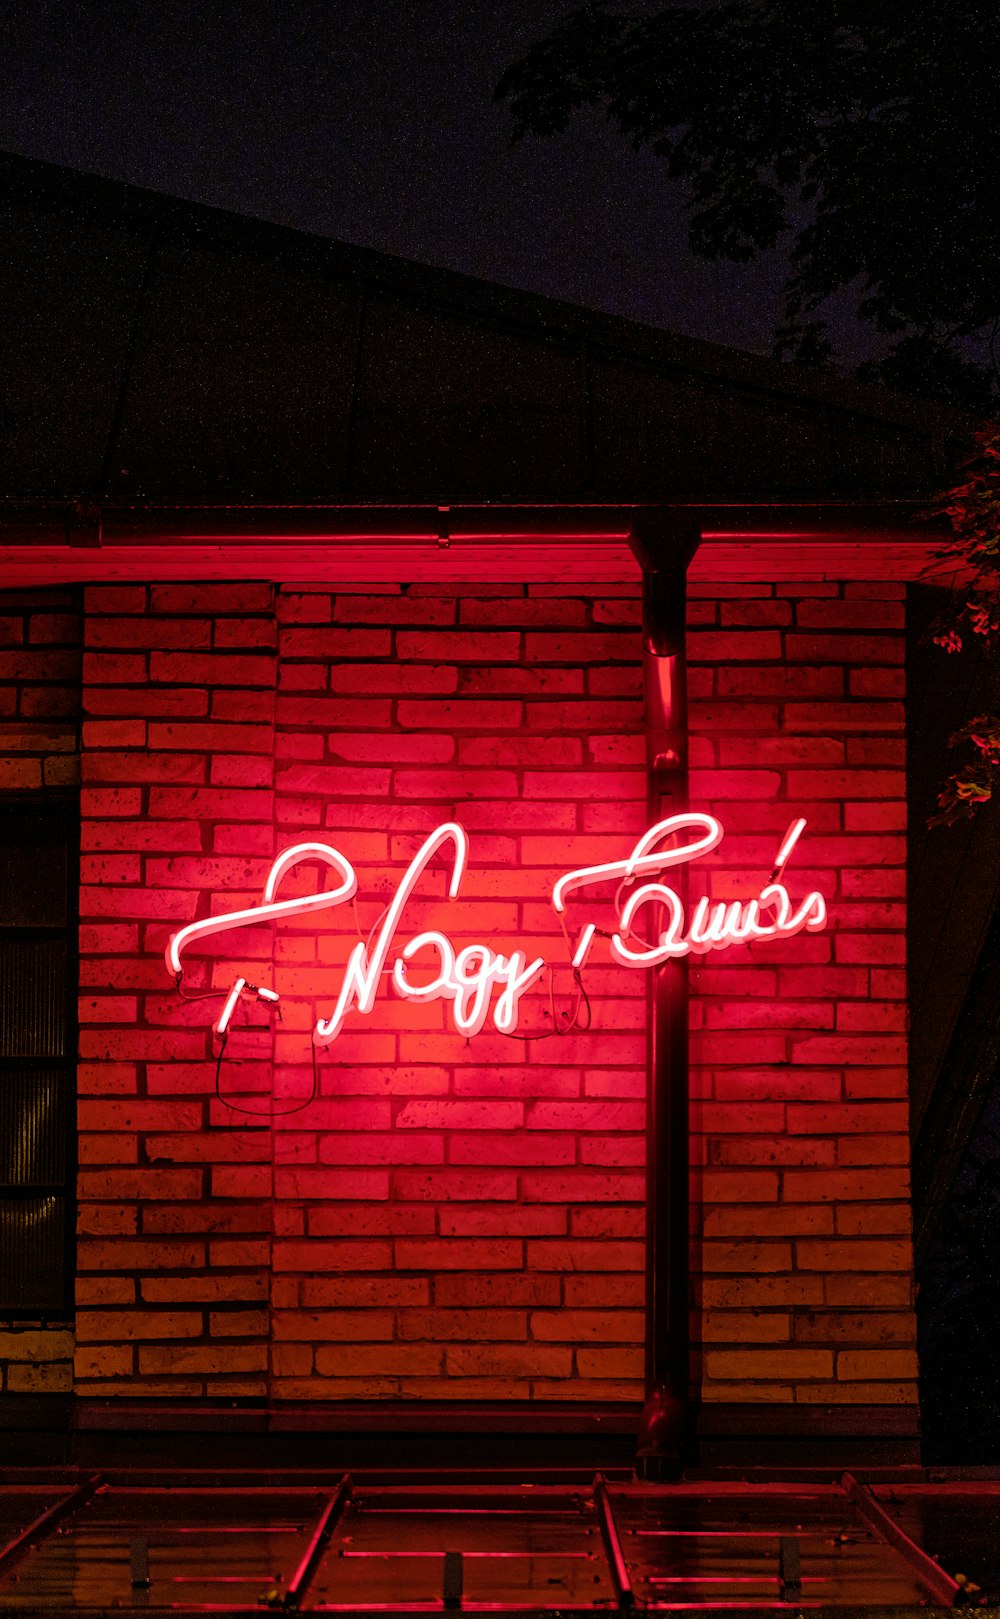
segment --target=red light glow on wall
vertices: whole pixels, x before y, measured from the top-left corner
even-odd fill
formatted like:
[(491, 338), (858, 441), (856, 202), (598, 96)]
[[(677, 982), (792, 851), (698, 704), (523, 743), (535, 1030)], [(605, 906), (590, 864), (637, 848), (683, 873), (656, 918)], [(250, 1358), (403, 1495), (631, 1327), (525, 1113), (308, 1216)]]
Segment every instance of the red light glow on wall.
[[(698, 812), (663, 818), (642, 835), (626, 859), (575, 869), (557, 879), (551, 897), (570, 947), (565, 917), (570, 894), (615, 881), (614, 907), (617, 926), (607, 935), (611, 957), (620, 966), (646, 968), (692, 953), (700, 956), (738, 944), (818, 931), (827, 925), (824, 895), (814, 890), (795, 908), (781, 877), (807, 821), (793, 820), (780, 845), (770, 879), (751, 900), (714, 901), (703, 895), (694, 905), (689, 925), (681, 896), (663, 881), (641, 881), (715, 850), (724, 838), (724, 826), (716, 817)], [(518, 949), (505, 956), (481, 941), (457, 949), (449, 935), (437, 929), (423, 930), (401, 944), (390, 968), (387, 964), (408, 901), (434, 855), (448, 843), (453, 847), (448, 899), (457, 900), (470, 853), (466, 829), (452, 820), (432, 830), (414, 856), (368, 940), (361, 938), (350, 952), (332, 1015), (317, 1020), (312, 1039), (321, 1046), (335, 1042), (351, 1009), (369, 1015), (374, 1009), (382, 978), (388, 974), (397, 997), (415, 1001), (450, 1000), (455, 1031), (468, 1039), (482, 1030), (489, 1014), (499, 1034), (515, 1032), (521, 995), (545, 972), (546, 960)], [(273, 863), (264, 886), (263, 904), (195, 921), (171, 936), (164, 957), (180, 989), (183, 972), (182, 952), (196, 941), (247, 925), (330, 909), (356, 897), (357, 874), (346, 856), (326, 843), (300, 842), (284, 850)], [(274, 898), (285, 875), (309, 861), (334, 869), (340, 879), (334, 888), (283, 900)], [(214, 1030), (223, 1038), (244, 990), (274, 1005), (280, 998), (277, 992), (236, 978)], [(640, 937), (635, 921), (649, 905), (662, 907), (667, 916), (654, 943)], [(586, 919), (570, 963), (576, 973), (586, 964), (599, 924)], [(408, 970), (426, 952), (436, 952), (435, 971), (428, 982), (415, 982)], [(687, 832), (698, 834), (691, 840), (666, 848), (656, 846)]]

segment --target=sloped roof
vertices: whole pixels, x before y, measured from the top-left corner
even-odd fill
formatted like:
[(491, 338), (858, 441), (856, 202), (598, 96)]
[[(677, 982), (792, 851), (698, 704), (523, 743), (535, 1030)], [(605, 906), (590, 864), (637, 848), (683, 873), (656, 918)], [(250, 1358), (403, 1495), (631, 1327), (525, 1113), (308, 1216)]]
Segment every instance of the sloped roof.
[(188, 503), (312, 501), (634, 501), (858, 498), (916, 492), (941, 476), (955, 442), (974, 424), (960, 413), (520, 292), (23, 158), (0, 154), (0, 213), (7, 250), (0, 264), (4, 362), (0, 370), (0, 499)]

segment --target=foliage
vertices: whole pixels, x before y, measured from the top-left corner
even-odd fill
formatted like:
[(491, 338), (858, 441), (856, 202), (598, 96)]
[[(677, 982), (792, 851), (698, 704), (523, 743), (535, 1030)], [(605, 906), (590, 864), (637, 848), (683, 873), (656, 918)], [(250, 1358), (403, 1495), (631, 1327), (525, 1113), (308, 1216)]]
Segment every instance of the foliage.
[[(980, 435), (977, 454), (965, 469), (967, 477), (947, 494), (936, 515), (945, 514), (950, 522), (954, 538), (938, 552), (937, 559), (955, 566), (962, 584), (959, 605), (931, 625), (930, 638), (948, 653), (960, 652), (970, 634), (986, 646), (994, 646), (1000, 638), (1000, 433), (996, 430)], [(964, 756), (956, 770), (948, 776), (940, 793), (937, 813), (931, 818), (929, 825), (949, 824), (971, 814), (992, 797), (1000, 763), (1000, 715), (981, 714), (968, 721), (950, 740), (950, 746), (961, 749)]]
[(1000, 213), (995, 204), (996, 175), (1000, 170), (1000, 75), (997, 71), (999, 0), (811, 0), (677, 0), (651, 11), (621, 10), (609, 0), (590, 0), (506, 70), (495, 93), (512, 111), (515, 138), (564, 132), (579, 109), (598, 106), (636, 147), (650, 146), (688, 193), (690, 246), (701, 257), (749, 260), (791, 235), (791, 262), (776, 352), (809, 363), (830, 363), (832, 353), (821, 315), (828, 298), (847, 289), (889, 352), (865, 369), (870, 377), (982, 412), (989, 407), (999, 381), (994, 347), (1000, 318)]

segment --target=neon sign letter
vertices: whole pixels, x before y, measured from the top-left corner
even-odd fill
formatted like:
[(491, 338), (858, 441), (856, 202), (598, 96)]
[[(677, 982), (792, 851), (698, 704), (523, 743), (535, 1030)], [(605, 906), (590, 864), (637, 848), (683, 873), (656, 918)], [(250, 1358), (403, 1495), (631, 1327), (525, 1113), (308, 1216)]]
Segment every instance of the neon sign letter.
[[(648, 967), (691, 953), (701, 954), (751, 940), (791, 936), (804, 929), (815, 931), (825, 926), (827, 918), (825, 898), (814, 890), (795, 911), (780, 876), (807, 822), (802, 817), (791, 824), (780, 848), (770, 880), (750, 902), (713, 902), (703, 896), (694, 907), (690, 926), (685, 933), (685, 916), (681, 898), (663, 882), (648, 882), (634, 888), (619, 911), (619, 930), (611, 936), (611, 955), (620, 965)], [(639, 877), (685, 863), (718, 847), (725, 833), (720, 820), (708, 814), (692, 813), (673, 816), (651, 827), (638, 842), (627, 860), (572, 871), (558, 880), (553, 891), (553, 907), (562, 914), (568, 893), (593, 884), (618, 879), (621, 886), (630, 885)], [(627, 941), (639, 911), (651, 903), (664, 906), (668, 917), (657, 942), (636, 950)], [(588, 956), (597, 927), (588, 922), (573, 957), (573, 966), (582, 967)], [(655, 845), (666, 837), (690, 830), (702, 835), (675, 848), (655, 851)]]
[[(681, 896), (662, 878), (665, 872), (717, 849), (725, 834), (720, 820), (708, 814), (688, 813), (665, 818), (645, 832), (626, 859), (573, 870), (558, 878), (551, 901), (564, 926), (569, 896), (602, 884), (618, 883), (613, 903), (618, 926), (609, 936), (609, 954), (619, 966), (652, 968), (671, 959), (824, 928), (828, 919), (824, 895), (813, 890), (795, 907), (783, 882), (784, 869), (807, 823), (802, 817), (792, 822), (781, 844), (772, 873), (757, 895), (745, 901), (697, 900), (688, 919)], [(450, 1003), (455, 1030), (468, 1038), (481, 1031), (489, 1017), (499, 1032), (516, 1031), (520, 999), (545, 970), (545, 960), (515, 949), (508, 957), (479, 942), (457, 950), (447, 934), (429, 929), (395, 945), (405, 907), (432, 857), (446, 845), (452, 846), (448, 899), (457, 900), (469, 853), (468, 837), (458, 822), (446, 822), (431, 833), (414, 856), (380, 922), (374, 939), (359, 941), (351, 950), (331, 1014), (317, 1019), (313, 1036), (317, 1045), (334, 1043), (352, 1009), (365, 1016), (373, 1011), (383, 977), (388, 977), (397, 996), (419, 1002), (440, 999)], [(262, 904), (191, 923), (170, 938), (165, 962), (180, 987), (183, 954), (195, 941), (251, 923), (328, 910), (354, 898), (358, 880), (349, 859), (327, 844), (311, 842), (290, 846), (274, 862), (266, 880)], [(275, 898), (281, 882), (297, 865), (316, 860), (334, 870), (337, 880), (333, 888), (282, 901)], [(237, 977), (214, 1028), (223, 1039), (245, 990), (275, 1004), (280, 995)], [(586, 920), (571, 959), (577, 972), (587, 963), (597, 932), (597, 922)], [(433, 976), (422, 984), (409, 976), (418, 956), (429, 957)], [(651, 941), (641, 931), (642, 922), (660, 929)], [(688, 835), (687, 840), (664, 847), (667, 840)]]

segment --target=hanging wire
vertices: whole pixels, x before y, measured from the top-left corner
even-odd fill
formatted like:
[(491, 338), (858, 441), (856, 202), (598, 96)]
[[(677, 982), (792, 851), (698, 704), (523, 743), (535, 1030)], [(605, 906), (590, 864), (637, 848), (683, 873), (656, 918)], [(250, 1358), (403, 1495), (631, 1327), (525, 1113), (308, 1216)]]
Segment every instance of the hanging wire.
[(186, 1002), (193, 1002), (217, 998), (224, 998), (229, 992), (225, 990), (212, 990), (189, 993), (185, 992), (182, 985), (182, 973), (178, 972), (175, 976), (175, 988), (180, 999)]
[[(271, 1120), (291, 1116), (304, 1110), (312, 1104), (319, 1092), (319, 1077), (315, 1038), (310, 1041), (312, 1065), (312, 1081), (309, 1096), (292, 1107), (275, 1110), (272, 1097), (271, 1105), (264, 1109), (250, 1109), (237, 1104), (221, 1092), (221, 1079), (222, 1067), (231, 1028), (232, 1022), (220, 1038), (220, 1046), (216, 1061), (214, 1090), (216, 1098), (225, 1106), (244, 1116)], [(234, 1017), (242, 999), (242, 994), (234, 1011)], [(277, 1015), (280, 1022), (280, 1010)], [(248, 985), (248, 989), (256, 987)]]

